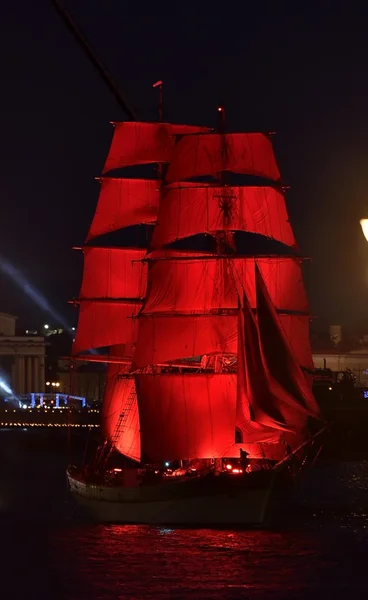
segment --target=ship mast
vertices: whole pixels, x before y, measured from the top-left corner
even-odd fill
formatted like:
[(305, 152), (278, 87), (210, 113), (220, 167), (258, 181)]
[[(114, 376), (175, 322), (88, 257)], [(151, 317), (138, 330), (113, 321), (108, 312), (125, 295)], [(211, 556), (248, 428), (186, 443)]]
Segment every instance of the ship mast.
[[(159, 92), (158, 115), (158, 120), (161, 124), (163, 121), (163, 82), (162, 80), (158, 80), (158, 81), (154, 83), (152, 87), (154, 88), (158, 88)], [(157, 176), (158, 180), (162, 183), (163, 179), (163, 164), (159, 162), (158, 164), (157, 162)]]
[(158, 88), (159, 90), (159, 98), (158, 113), (159, 119), (158, 117), (159, 122), (163, 122), (163, 82), (162, 80), (158, 80), (157, 82), (153, 84), (152, 88)]

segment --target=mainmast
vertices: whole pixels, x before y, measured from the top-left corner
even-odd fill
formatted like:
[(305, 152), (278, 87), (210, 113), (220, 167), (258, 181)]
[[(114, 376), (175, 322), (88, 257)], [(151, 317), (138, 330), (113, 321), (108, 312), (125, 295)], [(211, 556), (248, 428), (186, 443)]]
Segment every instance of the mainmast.
[[(219, 110), (219, 127), (217, 132), (199, 132), (177, 138), (170, 161), (165, 172), (164, 193), (160, 195), (157, 219), (147, 260), (149, 264), (147, 295), (138, 319), (138, 337), (132, 365), (136, 376), (143, 448), (152, 461), (189, 457), (214, 458), (238, 455), (239, 444), (235, 437), (235, 430), (240, 430), (242, 440), (249, 444), (278, 443), (283, 431), (298, 429), (315, 407), (300, 367), (309, 363), (311, 356), (308, 339), (309, 315), (295, 239), (289, 222), (278, 169), (269, 136), (259, 133), (226, 133), (224, 126), (224, 110)], [(290, 382), (278, 380), (271, 365), (264, 363), (269, 342), (264, 329), (260, 330), (255, 314), (262, 294), (268, 297), (262, 318), (276, 319), (279, 326), (280, 346), (290, 358)], [(257, 422), (253, 420), (249, 399), (260, 395), (247, 388), (247, 381), (256, 385), (260, 378), (265, 380), (266, 402), (257, 411)], [(216, 251), (199, 251), (198, 240), (203, 234), (215, 241)], [(244, 326), (248, 326), (248, 353), (258, 348), (259, 354), (252, 365), (242, 340)], [(184, 365), (181, 370), (166, 369), (156, 376), (155, 366), (180, 362)], [(259, 363), (263, 368), (254, 377), (246, 370)], [(196, 374), (185, 369), (185, 360), (191, 366), (195, 360), (199, 369)], [(244, 361), (245, 369), (241, 378), (238, 371), (239, 355)], [(243, 179), (242, 184), (232, 185), (232, 173)], [(250, 236), (252, 247), (242, 245), (243, 236)], [(289, 385), (300, 391), (291, 396), (287, 390)], [(238, 232), (239, 247), (235, 247), (234, 232)], [(238, 396), (239, 385), (246, 391)]]
[(159, 122), (163, 122), (163, 82), (162, 80), (158, 80), (158, 81), (154, 83), (152, 87), (154, 88), (158, 88), (159, 92), (159, 97), (158, 114), (158, 118)]
[[(158, 114), (158, 120), (161, 124), (163, 121), (163, 82), (162, 80), (158, 80), (158, 81), (154, 83), (152, 87), (154, 88), (158, 88), (159, 93)], [(163, 164), (158, 162), (157, 167), (157, 177), (162, 183), (163, 177)]]

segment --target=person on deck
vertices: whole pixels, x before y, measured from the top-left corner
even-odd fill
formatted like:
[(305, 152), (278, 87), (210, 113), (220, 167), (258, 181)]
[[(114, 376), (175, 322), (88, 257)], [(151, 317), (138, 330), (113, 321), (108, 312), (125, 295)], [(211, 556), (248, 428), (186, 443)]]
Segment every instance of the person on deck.
[(242, 468), (245, 473), (249, 464), (249, 455), (245, 450), (241, 449), (240, 450), (240, 458), (241, 468)]

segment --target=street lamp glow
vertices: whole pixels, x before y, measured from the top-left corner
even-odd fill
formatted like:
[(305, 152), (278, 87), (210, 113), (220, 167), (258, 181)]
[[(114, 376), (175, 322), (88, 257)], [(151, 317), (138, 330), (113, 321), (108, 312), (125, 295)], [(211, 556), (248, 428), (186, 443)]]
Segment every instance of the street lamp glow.
[(48, 330), (49, 329), (49, 325), (47, 324), (45, 324), (44, 327), (44, 329)]
[(361, 219), (360, 222), (361, 227), (366, 240), (368, 241), (368, 219)]

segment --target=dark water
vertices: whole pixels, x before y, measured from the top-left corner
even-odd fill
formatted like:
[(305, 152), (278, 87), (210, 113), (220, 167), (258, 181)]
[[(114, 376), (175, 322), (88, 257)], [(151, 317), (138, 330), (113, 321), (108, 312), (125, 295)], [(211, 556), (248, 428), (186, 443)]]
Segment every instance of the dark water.
[(295, 508), (284, 516), (282, 524), (270, 531), (243, 531), (183, 530), (137, 526), (102, 526), (89, 523), (81, 517), (66, 491), (64, 472), (65, 453), (48, 444), (48, 451), (26, 443), (27, 433), (0, 431), (0, 531), (1, 537), (0, 598), (93, 600), (98, 599), (189, 599), (193, 600), (259, 598), (291, 599), (368, 598), (368, 462), (319, 464), (300, 491)]

